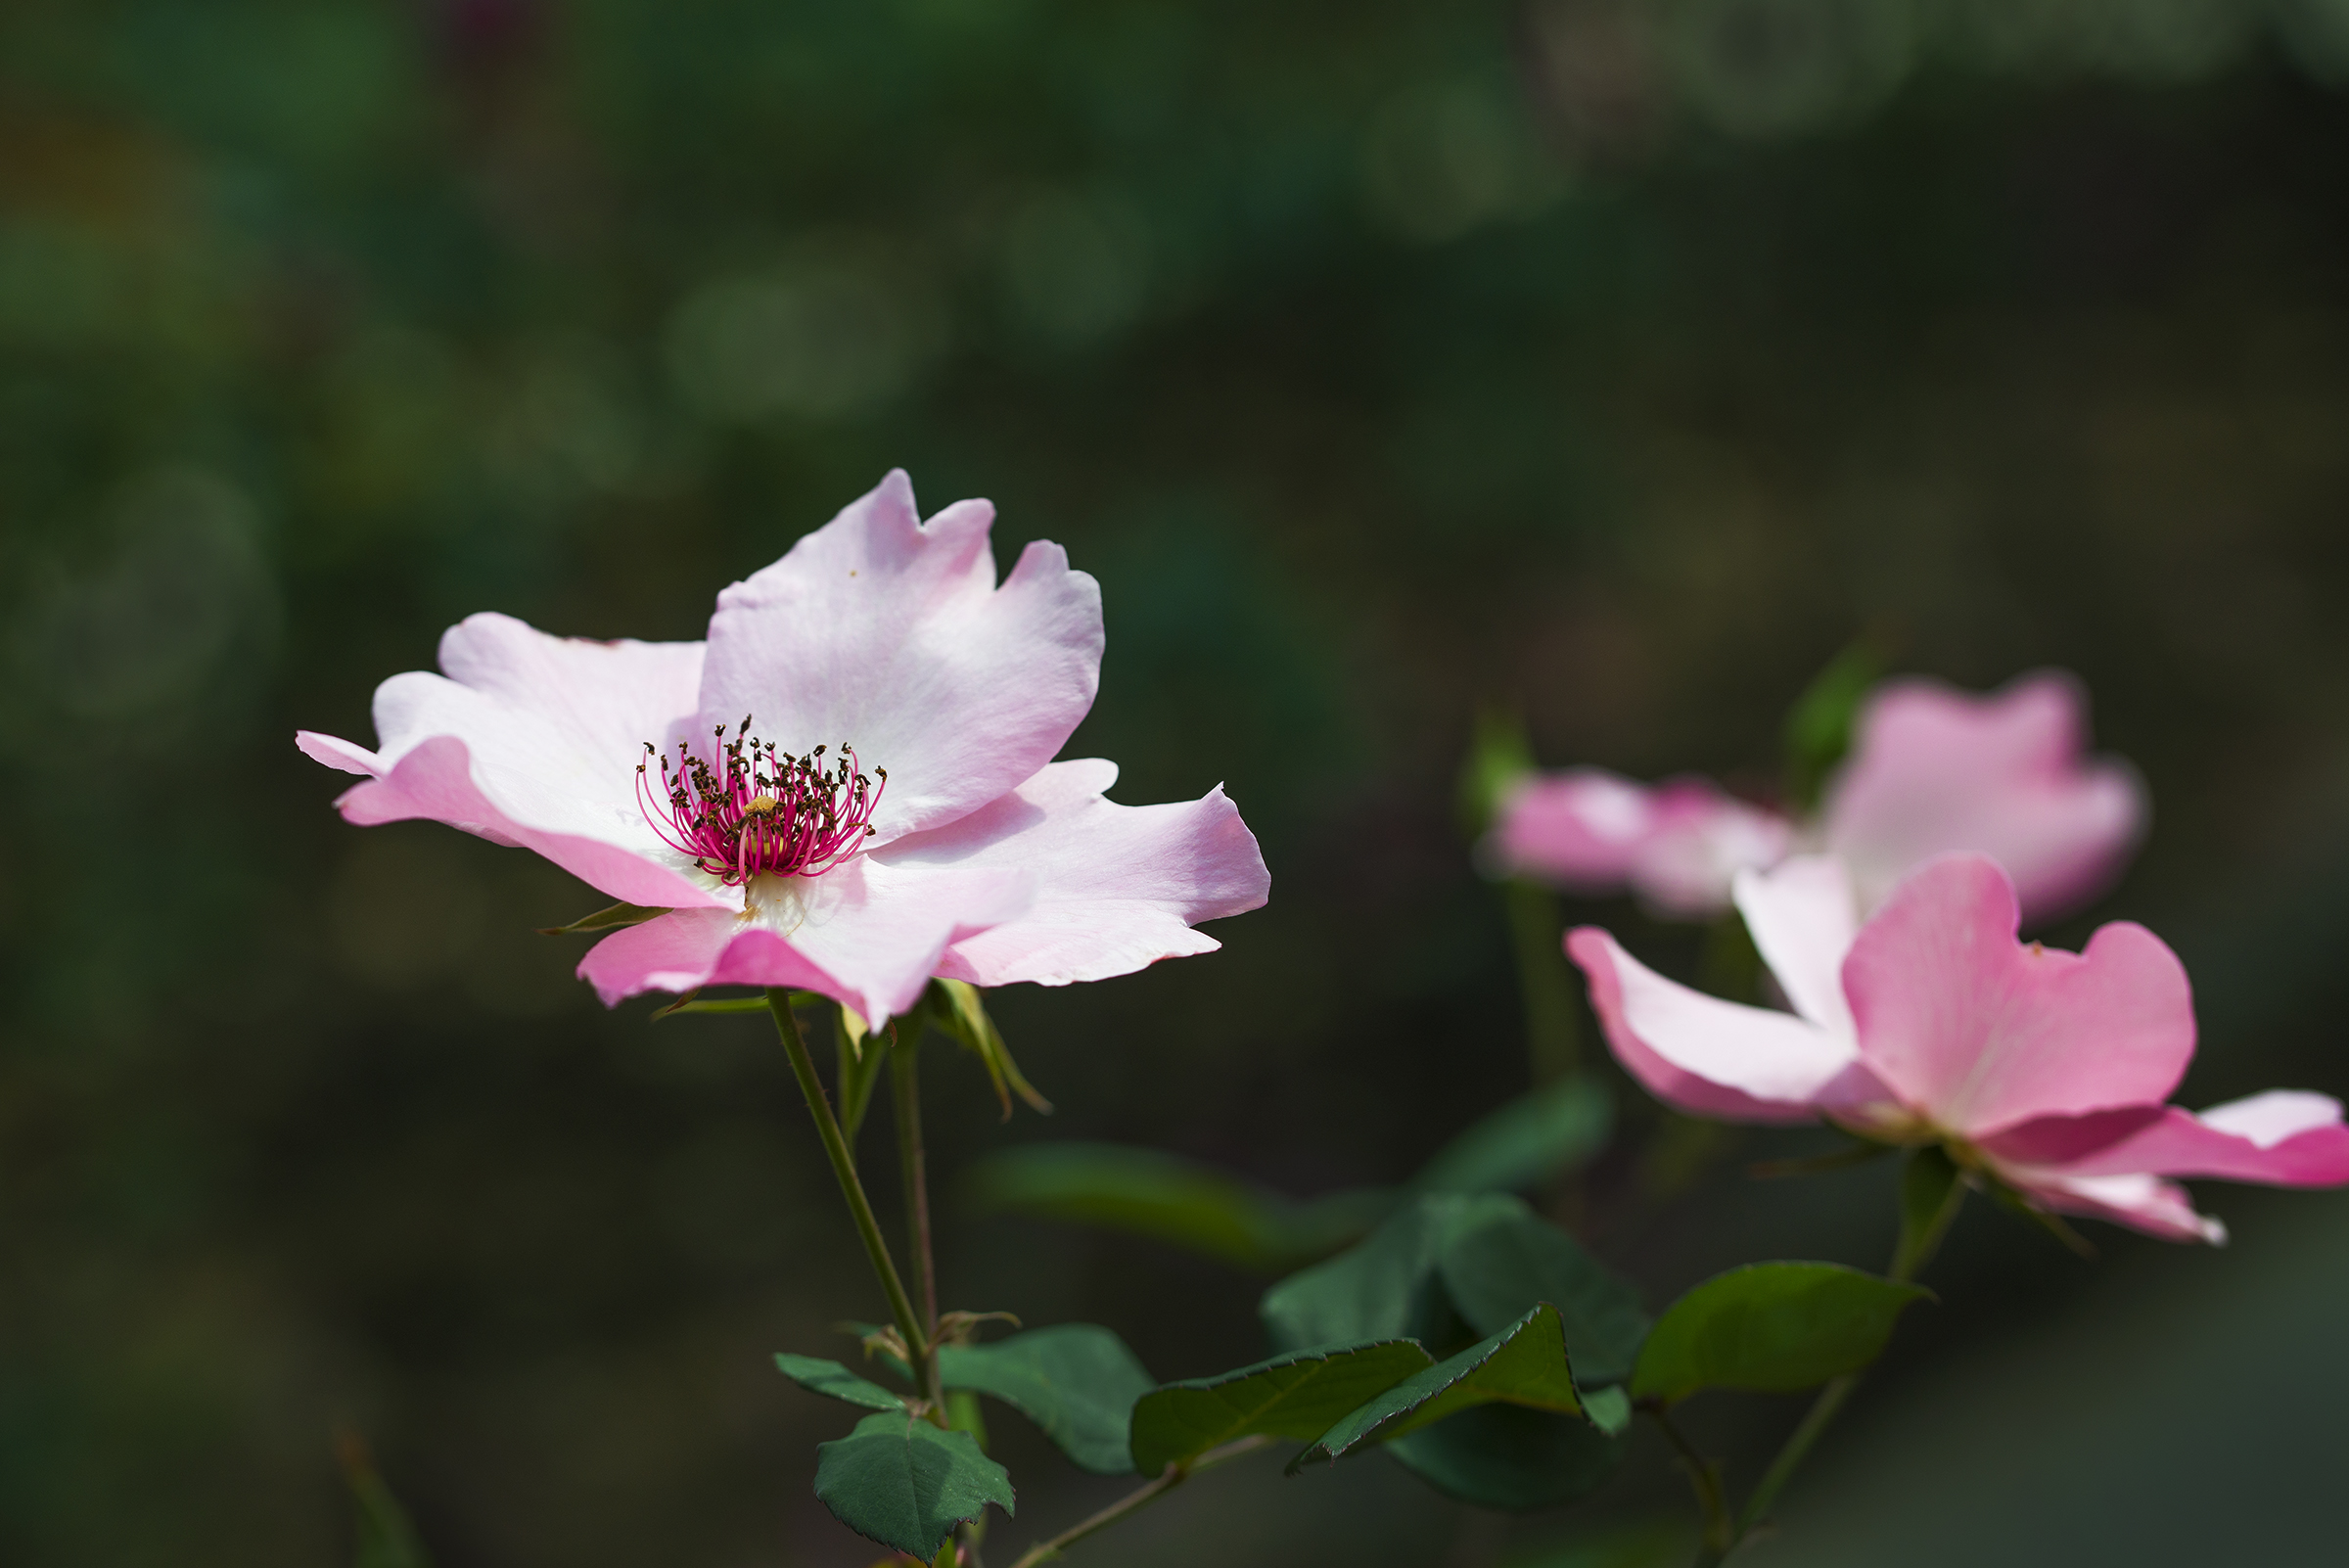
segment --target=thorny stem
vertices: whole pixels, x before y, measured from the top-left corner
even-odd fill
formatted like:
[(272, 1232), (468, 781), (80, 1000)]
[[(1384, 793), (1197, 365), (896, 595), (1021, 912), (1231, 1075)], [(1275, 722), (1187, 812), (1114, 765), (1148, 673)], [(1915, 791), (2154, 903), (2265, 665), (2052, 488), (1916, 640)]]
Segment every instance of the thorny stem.
[(1755, 1488), (1736, 1522), (1735, 1538), (1741, 1542), (1766, 1516), (1769, 1508), (1859, 1384), (1860, 1373), (1845, 1373), (1827, 1382), (1797, 1428), (1790, 1435), (1759, 1484)]
[(1189, 1477), (1275, 1442), (1274, 1437), (1260, 1435), (1243, 1438), (1205, 1453), (1187, 1464), (1170, 1465), (1162, 1475), (1046, 1542), (1036, 1544), (1013, 1563), (1012, 1568), (1033, 1568), (1061, 1556), (1066, 1547), (1134, 1512), (1177, 1487)]
[[(1693, 1568), (1713, 1568), (1747, 1540), (1768, 1516), (1769, 1509), (1860, 1384), (1861, 1374), (1853, 1371), (1829, 1380), (1777, 1453), (1735, 1519), (1725, 1546), (1717, 1550), (1713, 1544), (1713, 1515), (1708, 1507), (1706, 1543)], [(1968, 1184), (1953, 1179), (1938, 1208), (1918, 1226), (1904, 1224), (1887, 1276), (1893, 1283), (1910, 1284), (1932, 1259), (1963, 1200)], [(1683, 1444), (1682, 1453), (1697, 1462)]]
[(1678, 1451), (1695, 1491), (1704, 1521), (1702, 1545), (1696, 1568), (1710, 1568), (1724, 1559), (1736, 1543), (1737, 1530), (1723, 1483), (1719, 1464), (1700, 1453), (1672, 1421), (1665, 1409), (1658, 1405), (1645, 1410)]
[[(815, 1070), (786, 990), (772, 987), (765, 992), (767, 1004), (859, 1235), (889, 1302), (898, 1332), (916, 1362), (928, 1360), (932, 1348), (893, 1261), (855, 1169), (853, 1159)], [(934, 1406), (933, 1417), (942, 1424), (945, 1419), (943, 1405)]]
[(926, 1398), (943, 1409), (944, 1399), (937, 1360), (938, 1291), (926, 1176), (926, 1154), (920, 1115), (916, 1046), (913, 1039), (885, 1046), (878, 1037), (872, 1038), (872, 1048), (889, 1048), (895, 1117), (912, 1260), (913, 1280), (926, 1349), (919, 1357), (915, 1373)]

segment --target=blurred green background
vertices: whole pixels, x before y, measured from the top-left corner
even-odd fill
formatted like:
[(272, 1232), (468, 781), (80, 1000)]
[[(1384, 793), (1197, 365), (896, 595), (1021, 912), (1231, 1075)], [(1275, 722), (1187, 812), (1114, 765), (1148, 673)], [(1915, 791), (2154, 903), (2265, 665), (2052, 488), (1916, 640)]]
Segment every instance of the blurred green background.
[[(2134, 874), (2091, 918), (2144, 918), (2188, 958), (2205, 1028), (2192, 1103), (2281, 1084), (2349, 1091), (2349, 0), (1529, 0), (1529, 4), (715, 0), (13, 0), (0, 23), (0, 1559), (19, 1564), (335, 1565), (350, 1550), (332, 1432), (363, 1430), (443, 1566), (867, 1563), (808, 1493), (812, 1446), (846, 1421), (770, 1371), (773, 1350), (841, 1354), (830, 1325), (877, 1310), (784, 1064), (759, 1020), (606, 1014), (569, 974), (579, 944), (531, 934), (604, 901), (537, 861), (427, 824), (350, 830), (294, 727), (365, 738), (375, 681), (429, 663), (440, 627), (485, 607), (581, 635), (698, 636), (714, 595), (902, 463), (930, 507), (972, 493), (999, 503), (998, 559), (1048, 535), (1104, 583), (1110, 639), (1100, 703), (1071, 750), (1118, 759), (1128, 803), (1231, 788), (1273, 866), (1273, 905), (1215, 929), (1227, 950), (1088, 989), (1003, 993), (997, 1016), (1059, 1115), (1000, 1125), (977, 1068), (943, 1054), (929, 1079), (944, 1205), (970, 1160), (1023, 1138), (1118, 1137), (1226, 1162), (1299, 1195), (1395, 1178), (1527, 1080), (1502, 918), (1467, 862), (1451, 787), (1479, 702), (1520, 705), (1542, 758), (1771, 785), (1785, 706), (1855, 636), (1974, 686), (2054, 663), (2091, 683), (2099, 738), (2148, 774), (2158, 821)], [(2093, 1266), (1980, 1206), (1966, 1214), (1895, 1357), (1802, 1481), (1757, 1564), (2318, 1561), (2337, 1550), (2349, 1199), (2206, 1189), (2238, 1239), (2217, 1254), (2098, 1231)], [(1286, 1482), (1272, 1465), (1202, 1482), (1082, 1561), (1484, 1566), (1685, 1498), (1647, 1448), (1583, 1514), (1511, 1523), (1445, 1503), (1373, 1457)], [(1625, 1130), (1590, 1181), (1585, 1233), (1662, 1299), (1726, 1263), (1777, 1253), (1879, 1264), (1890, 1239), (1888, 1169), (1764, 1186), (1739, 1172), (1802, 1134), (1690, 1140), (1627, 1094)], [(1117, 1323), (1163, 1378), (1253, 1360), (1255, 1280), (1141, 1242), (1007, 1220), (954, 1220), (944, 1247), (949, 1304)], [(1022, 1489), (1014, 1546), (1106, 1497), (1006, 1414), (996, 1439)], [(1757, 1400), (1695, 1412), (1746, 1484), (1794, 1407)], [(1595, 904), (1662, 961), (1693, 973), (1697, 941)]]

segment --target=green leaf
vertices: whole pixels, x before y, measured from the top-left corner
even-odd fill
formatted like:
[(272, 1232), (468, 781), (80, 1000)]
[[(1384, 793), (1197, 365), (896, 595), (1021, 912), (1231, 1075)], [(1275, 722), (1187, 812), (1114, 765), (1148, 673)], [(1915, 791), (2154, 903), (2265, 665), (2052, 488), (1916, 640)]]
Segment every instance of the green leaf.
[(1511, 1196), (1491, 1195), (1466, 1202), (1451, 1215), (1440, 1256), (1441, 1281), (1462, 1319), (1477, 1333), (1491, 1333), (1515, 1320), (1537, 1303), (1553, 1303), (1562, 1317), (1566, 1345), (1585, 1387), (1615, 1383), (1629, 1377), (1649, 1327), (1636, 1288), (1596, 1261), (1571, 1237)]
[(1592, 1492), (1619, 1464), (1628, 1447), (1626, 1439), (1603, 1432), (1585, 1420), (1503, 1404), (1475, 1407), (1395, 1440), (1381, 1450), (1438, 1491), (1474, 1506), (1520, 1512), (1571, 1502)]
[(638, 924), (671, 912), (668, 908), (619, 903), (580, 918), (568, 924), (549, 928), (537, 928), (540, 935), (555, 936), (604, 931)]
[(1492, 1403), (1504, 1403), (1575, 1416), (1586, 1413), (1576, 1389), (1557, 1309), (1544, 1303), (1504, 1329), (1375, 1396), (1324, 1432), (1288, 1465), (1292, 1474), (1307, 1463), (1335, 1459), (1363, 1445), (1386, 1442), (1468, 1408)]
[(1133, 1473), (1129, 1426), (1135, 1403), (1157, 1384), (1127, 1345), (1111, 1329), (1089, 1324), (1066, 1324), (1027, 1331), (990, 1344), (941, 1348), (940, 1376), (947, 1389), (981, 1392), (1013, 1407), (1042, 1430), (1078, 1466), (1098, 1475)]
[(778, 1368), (788, 1377), (808, 1391), (868, 1408), (884, 1410), (903, 1410), (906, 1401), (887, 1389), (857, 1376), (836, 1361), (788, 1354), (779, 1354), (774, 1358)]
[(1433, 1364), (1431, 1356), (1408, 1339), (1332, 1346), (1281, 1357), (1217, 1376), (1165, 1385), (1141, 1397), (1131, 1412), (1131, 1454), (1134, 1467), (1143, 1476), (1157, 1477), (1171, 1464), (1184, 1463), (1217, 1447), (1247, 1436), (1266, 1435), (1311, 1441), (1374, 1396)]
[(1635, 1398), (1676, 1401), (1707, 1388), (1789, 1393), (1865, 1366), (1882, 1352), (1904, 1308), (1930, 1293), (1917, 1286), (1895, 1283), (1839, 1265), (1778, 1262), (1750, 1265), (1717, 1275), (1679, 1298), (1660, 1318), (1639, 1356), (1631, 1388)]
[(847, 1438), (819, 1445), (814, 1493), (843, 1524), (879, 1544), (929, 1562), (957, 1524), (977, 1518), (991, 1501), (1008, 1515), (1014, 1513), (1014, 1493), (1004, 1468), (986, 1456), (969, 1432), (944, 1430), (905, 1412), (867, 1415)]
[(1050, 1114), (1053, 1108), (1021, 1074), (1000, 1034), (986, 1011), (980, 989), (964, 981), (933, 978), (924, 998), (930, 1017), (947, 1034), (984, 1063), (1000, 1101), (1003, 1120), (1010, 1120), (1014, 1091), (1039, 1114)]
[(1420, 1172), (1413, 1184), (1423, 1190), (1462, 1192), (1527, 1190), (1544, 1186), (1588, 1162), (1605, 1145), (1612, 1126), (1612, 1099), (1600, 1082), (1578, 1075), (1546, 1084), (1500, 1107), (1453, 1139)]
[(1798, 809), (1816, 806), (1822, 784), (1849, 750), (1855, 718), (1865, 697), (1883, 672), (1882, 659), (1868, 643), (1861, 640), (1841, 651), (1813, 680), (1790, 710), (1783, 727), (1787, 798)]
[(1274, 1346), (1285, 1351), (1337, 1342), (1407, 1338), (1444, 1344), (1452, 1314), (1436, 1273), (1454, 1218), (1474, 1200), (1446, 1194), (1420, 1197), (1394, 1214), (1364, 1241), (1330, 1260), (1276, 1283), (1262, 1297), (1259, 1314)]
[(965, 1172), (965, 1200), (984, 1211), (1020, 1213), (1145, 1235), (1257, 1273), (1276, 1273), (1321, 1258), (1359, 1239), (1395, 1205), (1387, 1192), (1350, 1192), (1305, 1203), (1289, 1199), (1220, 1169), (1155, 1150), (1101, 1143), (1057, 1142), (1024, 1145), (985, 1158)]

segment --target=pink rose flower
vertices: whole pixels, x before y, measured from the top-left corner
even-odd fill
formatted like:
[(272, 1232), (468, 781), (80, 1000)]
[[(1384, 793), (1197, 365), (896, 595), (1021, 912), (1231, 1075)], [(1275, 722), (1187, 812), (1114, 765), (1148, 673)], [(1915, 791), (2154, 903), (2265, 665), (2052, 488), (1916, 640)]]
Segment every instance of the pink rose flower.
[(761, 572), (720, 593), (706, 642), (665, 644), (558, 638), (497, 614), (475, 615), (443, 634), (438, 673), (395, 674), (375, 695), (379, 750), (306, 731), (297, 741), (315, 760), (366, 778), (336, 803), (358, 825), (424, 817), (536, 852), (617, 899), (668, 911), (605, 938), (578, 966), (608, 1004), (639, 992), (722, 984), (802, 988), (836, 997), (876, 1024), (908, 1010), (933, 975), (985, 986), (1098, 980), (1220, 945), (1191, 927), (1263, 905), (1269, 877), (1255, 840), (1220, 787), (1196, 802), (1130, 807), (1105, 800), (1118, 769), (1103, 760), (1051, 761), (1094, 700), (1104, 638), (1098, 585), (1051, 542), (1033, 542), (999, 585), (989, 542), (992, 506), (966, 500), (922, 523), (901, 470)]
[(1870, 695), (1857, 718), (1851, 755), (1827, 785), (1817, 818), (1805, 824), (1735, 799), (1701, 779), (1678, 779), (1650, 789), (1594, 767), (1530, 776), (1502, 804), (1492, 844), (1497, 860), (1512, 871), (1588, 893), (1629, 888), (1660, 914), (1706, 919), (1726, 908), (1738, 871), (1770, 868), (1791, 853), (1824, 849), (1845, 858), (1865, 908), (1872, 908), (1909, 870), (1936, 854), (1964, 850), (1990, 854), (2014, 878), (2026, 918), (2036, 924), (2082, 905), (2111, 884), (2142, 836), (2150, 810), (2141, 779), (2124, 761), (2087, 757), (2086, 697), (2071, 677), (2043, 671), (1985, 698), (1914, 677), (1884, 682)]
[(1737, 1122), (1793, 1123), (1823, 1119), (1866, 1138), (1898, 1143), (1944, 1142), (1960, 1165), (1992, 1176), (2054, 1212), (2102, 1217), (2169, 1239), (2224, 1240), (2220, 1222), (2199, 1216), (2173, 1176), (2210, 1176), (2294, 1187), (2349, 1183), (2349, 1135), (2338, 1101), (2320, 1094), (2276, 1090), (2194, 1114), (2165, 1103), (2193, 1056), (2195, 1029), (2188, 978), (2175, 954), (2145, 928), (2124, 921), (2101, 926), (2079, 955), (2018, 941), (2020, 909), (2013, 879), (1985, 854), (1953, 854), (1935, 858), (1904, 880), (1863, 925), (1849, 870), (1835, 856), (1794, 856), (1768, 872), (1742, 871), (1733, 899), (1792, 1011), (1738, 1005), (1678, 986), (1637, 963), (1604, 930), (1580, 928), (1566, 939), (1616, 1056), (1652, 1093), (1691, 1115)]

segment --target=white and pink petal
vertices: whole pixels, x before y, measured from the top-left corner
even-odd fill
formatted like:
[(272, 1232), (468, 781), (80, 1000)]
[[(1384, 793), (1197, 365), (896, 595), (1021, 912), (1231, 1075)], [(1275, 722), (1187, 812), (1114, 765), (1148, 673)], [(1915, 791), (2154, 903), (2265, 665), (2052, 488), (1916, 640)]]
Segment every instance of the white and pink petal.
[(2020, 678), (1999, 693), (1978, 697), (1925, 678), (1888, 681), (1871, 694), (1857, 719), (1852, 756), (1827, 788), (1820, 815), (1820, 838), (1852, 865), (1865, 906), (1873, 907), (1912, 868), (1937, 854), (1962, 851), (1990, 854), (2013, 877), (2026, 920), (2040, 922), (2084, 903), (2115, 879), (2143, 833), (2150, 812), (2142, 780), (2125, 761), (2087, 756), (2086, 695), (2068, 675), (2045, 672)]
[(1844, 865), (1832, 855), (1793, 856), (1769, 871), (1743, 870), (1734, 881), (1732, 897), (1758, 951), (1797, 1015), (1849, 1041), (1857, 1038), (1842, 981), (1842, 965), (1857, 935), (1858, 921), (1852, 885)]
[(2087, 1176), (2145, 1174), (2169, 1176), (2201, 1176), (2283, 1186), (2331, 1186), (2349, 1184), (2349, 1126), (2344, 1126), (2341, 1104), (2329, 1096), (2302, 1091), (2275, 1090), (2194, 1113), (2180, 1107), (2162, 1107), (2124, 1136), (2053, 1164), (2066, 1176)]
[(1961, 1136), (1980, 1137), (2039, 1118), (2161, 1103), (2178, 1084), (2193, 1052), (2195, 1034), (2190, 988), (2176, 954), (2143, 927), (2120, 922), (2098, 929), (2081, 955), (2020, 943), (2013, 884), (1996, 862), (1981, 854), (1953, 854), (1934, 860), (1908, 878), (1857, 936), (1842, 971), (1864, 1060), (1888, 1087), (1933, 1123)]
[(692, 708), (701, 669), (702, 645), (593, 641), (550, 636), (507, 616), (484, 614), (452, 626), (440, 641), (440, 661), (447, 673), (406, 672), (384, 681), (373, 704), (381, 747), (372, 752), (340, 738), (302, 732), (297, 745), (323, 763), (367, 777), (337, 801), (346, 818), (361, 825), (419, 817), (439, 820), (503, 844), (528, 846), (618, 899), (681, 907), (723, 901), (703, 880), (691, 877), (646, 823), (635, 800), (636, 769), (648, 741), (658, 742)]
[(998, 587), (989, 538), (994, 512), (984, 500), (959, 502), (923, 523), (904, 472), (893, 471), (878, 487), (799, 542), (779, 561), (720, 593), (697, 704), (701, 730), (749, 718), (756, 736), (793, 754), (848, 744), (867, 773), (889, 773), (874, 820), (876, 844), (945, 824), (1001, 796), (1043, 767), (1086, 715), (1096, 691), (1104, 636), (1098, 584), (1071, 568), (1059, 545), (1033, 542)]
[(1568, 934), (1566, 949), (1589, 979), (1590, 999), (1612, 1049), (1624, 1068), (1660, 1098), (1689, 1114), (1739, 1122), (1791, 1123), (1816, 1119), (1828, 1104), (1840, 1105), (1850, 1096), (1857, 1058), (1851, 1040), (1790, 1014), (1727, 1002), (1668, 981), (1635, 959), (1603, 929), (1585, 927)]
[(1262, 906), (1268, 897), (1269, 877), (1257, 842), (1221, 787), (1195, 802), (1128, 807), (1103, 798), (1116, 776), (1115, 763), (1089, 760), (1051, 763), (1011, 793), (944, 828), (899, 840), (872, 855), (883, 864), (907, 868), (1021, 868), (1035, 877), (1035, 899), (1023, 913), (954, 943), (939, 973), (986, 987), (1025, 982), (1059, 985), (1129, 973), (1164, 958), (1213, 951), (1220, 944), (1192, 927)]
[(1501, 803), (1492, 840), (1493, 858), (1507, 870), (1578, 892), (1599, 894), (1629, 889), (1654, 909), (1676, 917), (1705, 917), (1727, 906), (1736, 872), (1776, 862), (1791, 842), (1792, 827), (1779, 815), (1738, 800), (1700, 778), (1678, 778), (1650, 788), (1600, 768), (1581, 767), (1523, 779)]
[(2071, 1176), (2052, 1174), (2016, 1178), (2013, 1184), (2056, 1213), (2102, 1219), (2163, 1239), (2224, 1245), (2228, 1231), (2220, 1221), (2197, 1213), (2187, 1190), (2176, 1182), (2145, 1174), (2094, 1176)]
[(767, 878), (753, 887), (750, 910), (683, 909), (614, 933), (588, 951), (577, 969), (609, 1005), (645, 991), (684, 992), (712, 984), (811, 989), (845, 1003), (876, 1026), (912, 1008), (950, 944), (1020, 914), (1033, 900), (1034, 874), (1017, 867), (944, 868), (884, 865), (860, 856), (817, 878)]

